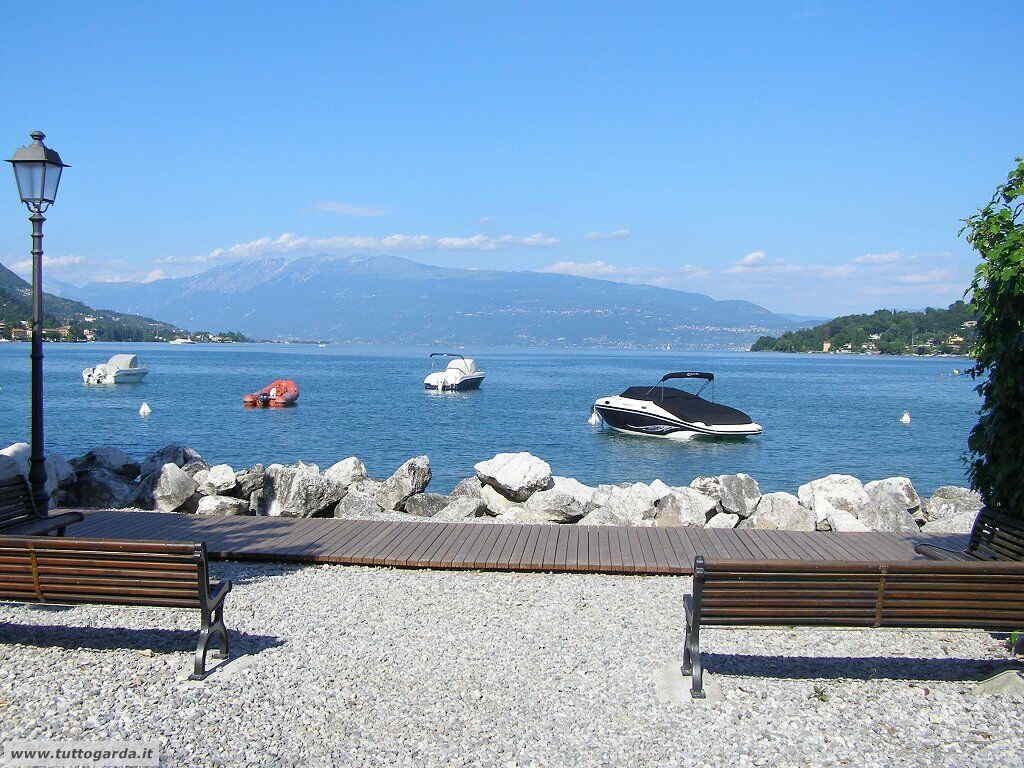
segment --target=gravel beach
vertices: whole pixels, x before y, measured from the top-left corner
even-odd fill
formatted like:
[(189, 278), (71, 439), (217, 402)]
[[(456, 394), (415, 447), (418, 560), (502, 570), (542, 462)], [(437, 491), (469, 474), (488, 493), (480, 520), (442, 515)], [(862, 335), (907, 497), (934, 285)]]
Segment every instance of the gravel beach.
[(1024, 761), (1024, 697), (976, 696), (976, 682), (1013, 664), (1001, 638), (982, 632), (767, 630), (703, 630), (709, 700), (692, 702), (677, 663), (683, 635), (680, 598), (691, 587), (689, 578), (559, 574), (452, 572), (353, 567), (216, 563), (213, 575), (236, 582), (225, 611), (233, 655), (204, 682), (187, 681), (198, 622), (197, 611), (0, 604), (0, 738), (157, 739), (162, 744), (162, 764), (178, 766), (730, 766), (1010, 766)]

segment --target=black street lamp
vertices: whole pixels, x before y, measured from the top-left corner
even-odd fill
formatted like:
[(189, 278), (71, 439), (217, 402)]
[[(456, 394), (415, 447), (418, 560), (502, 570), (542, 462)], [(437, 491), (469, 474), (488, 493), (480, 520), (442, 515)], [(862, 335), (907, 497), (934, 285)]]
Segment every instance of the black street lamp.
[(42, 338), (42, 257), (42, 226), (45, 218), (42, 214), (54, 203), (62, 171), (65, 165), (56, 151), (42, 144), (45, 136), (41, 131), (31, 132), (32, 143), (18, 149), (9, 161), (13, 166), (20, 197), (29, 210), (32, 227), (32, 299), (31, 352), (31, 451), (29, 480), (38, 513), (45, 514), (48, 509), (48, 495), (46, 491), (46, 474), (43, 441)]

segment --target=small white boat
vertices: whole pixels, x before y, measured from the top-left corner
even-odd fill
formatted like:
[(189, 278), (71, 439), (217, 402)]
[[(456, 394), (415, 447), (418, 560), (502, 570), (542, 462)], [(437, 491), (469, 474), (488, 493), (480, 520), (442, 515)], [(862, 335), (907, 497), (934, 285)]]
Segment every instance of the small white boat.
[(446, 368), (441, 371), (433, 371), (424, 378), (424, 386), (425, 390), (448, 391), (463, 391), (473, 389), (478, 389), (485, 376), (485, 372), (478, 369), (474, 360), (454, 353), (432, 353), (430, 357), (433, 363), (433, 358), (444, 357), (454, 358), (449, 361)]
[(139, 383), (148, 373), (148, 368), (141, 366), (137, 355), (131, 354), (118, 354), (112, 356), (107, 363), (101, 364), (91, 368), (87, 368), (82, 371), (82, 377), (85, 384), (90, 385), (99, 385), (133, 383)]
[(169, 341), (170, 344), (192, 344), (197, 343), (189, 338), (176, 338)]

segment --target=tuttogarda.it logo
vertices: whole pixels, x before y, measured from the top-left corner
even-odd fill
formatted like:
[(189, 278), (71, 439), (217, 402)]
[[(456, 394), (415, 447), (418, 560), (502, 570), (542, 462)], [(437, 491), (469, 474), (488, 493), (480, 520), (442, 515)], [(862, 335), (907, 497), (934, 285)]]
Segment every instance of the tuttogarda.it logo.
[(159, 768), (159, 744), (155, 741), (74, 741), (52, 740), (12, 740), (4, 743), (1, 767), (6, 768)]

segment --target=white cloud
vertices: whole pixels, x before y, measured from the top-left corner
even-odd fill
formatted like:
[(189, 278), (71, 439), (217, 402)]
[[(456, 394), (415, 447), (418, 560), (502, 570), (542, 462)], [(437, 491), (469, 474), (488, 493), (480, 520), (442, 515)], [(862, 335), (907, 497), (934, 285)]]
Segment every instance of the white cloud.
[(763, 251), (755, 251), (746, 255), (737, 261), (737, 265), (742, 266), (751, 266), (763, 262), (766, 256)]
[(147, 273), (141, 282), (146, 283), (167, 278), (169, 277), (168, 273), (162, 269), (153, 269)]
[(899, 262), (905, 259), (900, 251), (891, 251), (883, 253), (870, 253), (854, 258), (851, 263), (858, 264), (889, 264)]
[(605, 232), (592, 231), (585, 234), (584, 238), (591, 241), (618, 240), (628, 239), (631, 235), (631, 231), (626, 228), (621, 228), (616, 230)]
[[(87, 263), (87, 260), (83, 257), (75, 255), (53, 256), (43, 254), (43, 264), (44, 268), (56, 268), (59, 270), (63, 268)], [(27, 259), (13, 264), (10, 268), (15, 272), (21, 274), (31, 274), (32, 264), (32, 259)]]
[(954, 278), (954, 274), (953, 270), (946, 268), (935, 268), (924, 272), (904, 274), (894, 278), (897, 283), (912, 285), (919, 285), (948, 283)]
[(557, 238), (540, 233), (524, 236), (506, 234), (497, 236), (480, 234), (467, 237), (396, 234), (385, 236), (345, 236), (313, 237), (301, 236), (294, 233), (284, 233), (276, 237), (267, 237), (212, 250), (208, 254), (183, 257), (178, 256), (161, 259), (157, 263), (198, 264), (249, 260), (269, 254), (283, 254), (305, 252), (325, 253), (337, 255), (358, 252), (400, 252), (438, 250), (458, 250), (491, 251), (515, 247), (541, 248), (554, 246), (560, 242)]
[(562, 261), (540, 268), (540, 272), (593, 278), (637, 284), (645, 284), (672, 288), (684, 285), (686, 280), (693, 280), (709, 276), (711, 272), (704, 268), (689, 264), (676, 268), (665, 268), (615, 265), (601, 260), (588, 262)]
[(358, 206), (336, 201), (315, 201), (312, 205), (313, 209), (324, 212), (336, 213), (342, 215), (358, 217), (374, 217), (387, 215), (391, 212), (384, 208), (364, 206)]

